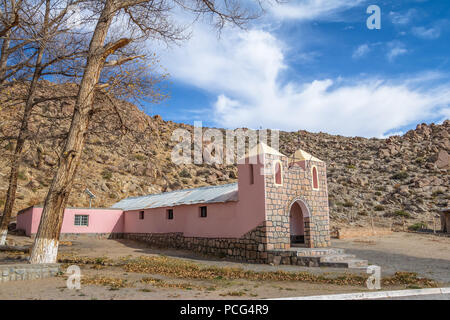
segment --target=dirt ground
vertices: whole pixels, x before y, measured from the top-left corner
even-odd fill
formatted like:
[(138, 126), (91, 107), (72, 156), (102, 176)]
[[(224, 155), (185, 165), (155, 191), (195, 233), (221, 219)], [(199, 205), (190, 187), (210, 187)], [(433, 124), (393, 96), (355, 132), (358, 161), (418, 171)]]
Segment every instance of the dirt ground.
[[(66, 285), (66, 276), (32, 281), (15, 281), (0, 284), (0, 299), (141, 299), (258, 299), (367, 291), (364, 286), (335, 285), (295, 281), (253, 281), (245, 279), (229, 280), (223, 279), (201, 280), (182, 279), (156, 274), (148, 274), (125, 272), (123, 268), (114, 266), (95, 268), (91, 265), (80, 265), (83, 278), (101, 277), (126, 281), (126, 286), (118, 288), (106, 285), (82, 284), (81, 290), (69, 290)], [(450, 238), (404, 233), (396, 233), (387, 236), (340, 240), (333, 239), (333, 247), (345, 248), (348, 253), (356, 254), (358, 258), (368, 259), (370, 264), (381, 266), (383, 276), (390, 275), (398, 271), (411, 271), (436, 280), (446, 287), (450, 282)], [(63, 242), (59, 252), (64, 254), (94, 258), (103, 257), (118, 259), (122, 257), (137, 257), (168, 256), (206, 266), (237, 267), (254, 271), (303, 271), (327, 276), (343, 275), (353, 273), (361, 273), (361, 271), (326, 268), (309, 268), (293, 266), (278, 266), (251, 264), (245, 264), (196, 255), (185, 251), (152, 249), (141, 243), (125, 240), (80, 239), (69, 242)], [(11, 239), (18, 245), (31, 244), (31, 239), (24, 237), (11, 236)], [(150, 277), (169, 285), (162, 287), (140, 281), (146, 277)], [(401, 289), (405, 287), (390, 287), (381, 288), (384, 290)], [(2, 253), (0, 259), (5, 258), (6, 254)]]
[(398, 232), (390, 235), (341, 240), (333, 239), (333, 246), (345, 249), (347, 253), (355, 254), (359, 258), (368, 260), (370, 264), (380, 266), (383, 274), (392, 274), (398, 271), (404, 271), (417, 272), (419, 275), (430, 278), (443, 283), (450, 283), (450, 237), (437, 236), (430, 234), (423, 234)]

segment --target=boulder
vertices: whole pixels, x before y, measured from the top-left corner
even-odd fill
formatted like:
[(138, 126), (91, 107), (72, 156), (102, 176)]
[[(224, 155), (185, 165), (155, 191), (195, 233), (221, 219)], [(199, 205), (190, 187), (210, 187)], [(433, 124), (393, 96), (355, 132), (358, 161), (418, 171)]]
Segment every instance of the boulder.
[(436, 167), (440, 169), (450, 169), (450, 157), (448, 153), (444, 150), (442, 150), (437, 154), (437, 158), (435, 162)]

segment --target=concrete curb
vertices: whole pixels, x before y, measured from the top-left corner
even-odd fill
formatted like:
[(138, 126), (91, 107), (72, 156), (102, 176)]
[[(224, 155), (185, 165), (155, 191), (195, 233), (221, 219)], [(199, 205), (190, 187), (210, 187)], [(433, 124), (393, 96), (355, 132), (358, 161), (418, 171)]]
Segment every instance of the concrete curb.
[(445, 288), (437, 288), (425, 289), (405, 290), (389, 291), (371, 292), (366, 292), (345, 294), (323, 295), (316, 296), (294, 297), (284, 298), (268, 299), (271, 300), (355, 300), (376, 299), (389, 298), (400, 297), (415, 296), (435, 294), (450, 294), (450, 287)]

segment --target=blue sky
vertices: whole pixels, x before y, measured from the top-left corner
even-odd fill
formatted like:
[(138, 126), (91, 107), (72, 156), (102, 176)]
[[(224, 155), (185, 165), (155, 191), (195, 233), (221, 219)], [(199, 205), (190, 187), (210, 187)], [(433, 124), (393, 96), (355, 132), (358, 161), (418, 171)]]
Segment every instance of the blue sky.
[[(246, 31), (227, 27), (220, 36), (208, 25), (201, 22), (192, 27), (192, 38), (178, 47), (162, 48), (158, 51), (163, 65), (170, 73), (170, 99), (159, 105), (147, 105), (146, 112), (152, 115), (159, 114), (166, 120), (188, 123), (201, 120), (205, 126), (232, 128), (242, 127), (278, 129), (292, 131), (303, 129), (315, 132), (320, 131), (348, 136), (382, 137), (405, 132), (422, 122), (441, 122), (450, 117), (450, 1), (438, 0), (398, 0), (394, 1), (354, 0), (291, 0), (284, 4), (266, 6), (267, 14), (250, 25)], [(369, 5), (378, 5), (381, 9), (381, 30), (369, 30), (365, 24), (369, 15), (365, 12)]]

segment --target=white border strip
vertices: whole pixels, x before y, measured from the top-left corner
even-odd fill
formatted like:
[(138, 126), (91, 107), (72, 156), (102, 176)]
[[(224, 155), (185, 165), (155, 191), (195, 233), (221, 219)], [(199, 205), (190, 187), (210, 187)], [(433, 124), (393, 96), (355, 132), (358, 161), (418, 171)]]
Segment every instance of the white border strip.
[(296, 297), (283, 298), (269, 299), (270, 300), (355, 300), (374, 299), (391, 298), (400, 297), (415, 296), (437, 294), (450, 294), (450, 287), (445, 288), (437, 288), (425, 289), (405, 290), (389, 291), (373, 292), (366, 292), (345, 294), (325, 295), (314, 296)]

